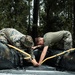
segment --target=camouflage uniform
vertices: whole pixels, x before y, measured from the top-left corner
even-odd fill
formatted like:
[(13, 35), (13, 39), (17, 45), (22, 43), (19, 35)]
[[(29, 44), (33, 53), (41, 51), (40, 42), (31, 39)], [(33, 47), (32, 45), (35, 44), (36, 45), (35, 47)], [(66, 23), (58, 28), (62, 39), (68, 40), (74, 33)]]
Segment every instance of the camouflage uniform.
[(32, 59), (35, 58), (34, 53), (33, 55), (33, 51), (34, 50), (30, 49), (30, 46), (31, 48), (34, 44), (31, 36), (27, 35), (25, 35), (21, 33), (15, 29), (11, 28), (5, 28), (1, 30), (0, 31), (0, 41), (2, 41), (6, 43), (9, 43), (21, 49), (29, 48), (30, 50), (29, 51), (30, 55), (31, 54)]
[(62, 30), (64, 31), (51, 32), (46, 33), (44, 36), (44, 43), (45, 47), (46, 45), (50, 47), (51, 48), (55, 48), (53, 47), (60, 49), (66, 49), (64, 50), (72, 48), (72, 36), (70, 32), (68, 31), (66, 31)]

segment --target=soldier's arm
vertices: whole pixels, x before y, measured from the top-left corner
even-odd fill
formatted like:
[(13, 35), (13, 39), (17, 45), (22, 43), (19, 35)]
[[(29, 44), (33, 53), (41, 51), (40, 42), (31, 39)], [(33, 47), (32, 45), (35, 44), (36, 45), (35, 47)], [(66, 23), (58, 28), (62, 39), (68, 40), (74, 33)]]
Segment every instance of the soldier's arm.
[(34, 66), (38, 66), (38, 64), (36, 60), (37, 59), (32, 59), (31, 62), (33, 65)]
[(32, 49), (35, 49), (41, 47), (43, 45), (36, 45), (38, 46), (33, 46)]
[(41, 56), (39, 61), (39, 65), (41, 65), (42, 62), (46, 55), (48, 48), (48, 46), (45, 46), (41, 54)]

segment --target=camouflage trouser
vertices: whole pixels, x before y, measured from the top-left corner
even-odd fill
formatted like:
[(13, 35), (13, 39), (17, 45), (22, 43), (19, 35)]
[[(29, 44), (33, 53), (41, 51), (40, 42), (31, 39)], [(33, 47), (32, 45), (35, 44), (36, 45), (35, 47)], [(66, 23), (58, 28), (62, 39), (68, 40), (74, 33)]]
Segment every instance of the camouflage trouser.
[(66, 50), (72, 48), (72, 36), (70, 32), (68, 31), (67, 30), (64, 34), (64, 39), (63, 37), (64, 43), (64, 49)]

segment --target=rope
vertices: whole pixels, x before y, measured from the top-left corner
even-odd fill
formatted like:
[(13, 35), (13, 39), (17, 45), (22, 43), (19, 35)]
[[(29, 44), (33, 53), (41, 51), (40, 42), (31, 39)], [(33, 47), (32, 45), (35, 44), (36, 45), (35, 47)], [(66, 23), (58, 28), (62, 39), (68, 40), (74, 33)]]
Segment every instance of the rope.
[[(56, 57), (64, 54), (68, 52), (73, 51), (75, 50), (75, 48), (71, 48), (71, 49), (64, 51), (55, 55), (49, 57), (43, 60), (41, 64), (42, 64), (46, 61), (48, 60)], [(14, 46), (8, 44), (9, 47), (13, 48), (18, 51), (24, 54), (25, 55), (29, 56), (24, 58), (25, 59), (30, 59), (31, 57), (31, 55), (18, 48)]]
[(30, 59), (31, 57), (31, 55), (18, 48), (9, 44), (6, 44), (10, 47), (13, 48), (18, 51), (24, 54), (25, 55), (26, 55), (28, 56), (23, 59)]
[(41, 64), (42, 64), (46, 61), (48, 60), (56, 57), (64, 54), (68, 52), (73, 51), (75, 50), (75, 48), (71, 48), (71, 49), (64, 51), (55, 55), (49, 57), (43, 60)]

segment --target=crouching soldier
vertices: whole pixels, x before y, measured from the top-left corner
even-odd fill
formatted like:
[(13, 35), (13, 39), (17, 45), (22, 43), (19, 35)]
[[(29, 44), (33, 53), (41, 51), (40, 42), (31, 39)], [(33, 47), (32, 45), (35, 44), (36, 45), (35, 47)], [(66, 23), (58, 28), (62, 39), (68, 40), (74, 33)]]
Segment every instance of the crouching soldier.
[[(26, 47), (26, 50), (28, 47), (28, 51), (26, 52), (30, 51), (29, 52), (31, 56), (32, 57), (28, 60), (35, 66), (37, 65), (37, 63), (35, 59), (35, 55), (34, 57), (33, 50), (31, 48), (34, 44), (31, 36), (27, 35), (25, 35), (21, 33), (15, 29), (11, 28), (2, 28), (4, 29), (0, 30), (0, 42), (2, 46), (0, 46), (1, 47), (0, 51), (3, 51), (1, 50), (3, 46), (4, 52), (2, 53), (0, 53), (0, 56), (5, 56), (2, 58), (5, 58), (9, 60), (14, 58), (18, 58), (18, 56), (11, 58), (13, 54), (14, 52), (14, 55), (18, 54), (19, 54), (19, 58), (21, 55), (22, 57), (20, 58), (24, 58), (25, 57), (23, 54), (23, 57), (21, 53), (20, 55), (18, 51), (16, 54), (15, 54), (15, 50), (11, 52), (9, 51), (11, 51), (7, 45), (5, 44), (10, 44), (16, 46), (16, 47), (22, 49), (23, 51)], [(19, 59), (15, 59), (13, 60), (17, 60), (16, 62), (16, 64), (18, 60)], [(14, 61), (12, 60), (11, 60), (12, 62)], [(12, 55), (11, 54), (12, 52)], [(7, 57), (6, 58), (6, 56), (7, 56)]]
[(40, 57), (39, 64), (37, 65), (41, 65), (42, 62), (46, 55), (48, 48), (53, 49), (66, 50), (72, 48), (72, 36), (70, 32), (68, 31), (63, 30), (61, 31), (53, 32), (49, 32), (44, 35), (44, 37), (38, 37), (36, 41), (37, 46), (34, 46), (33, 49), (34, 49), (43, 45), (44, 45), (44, 47)]

